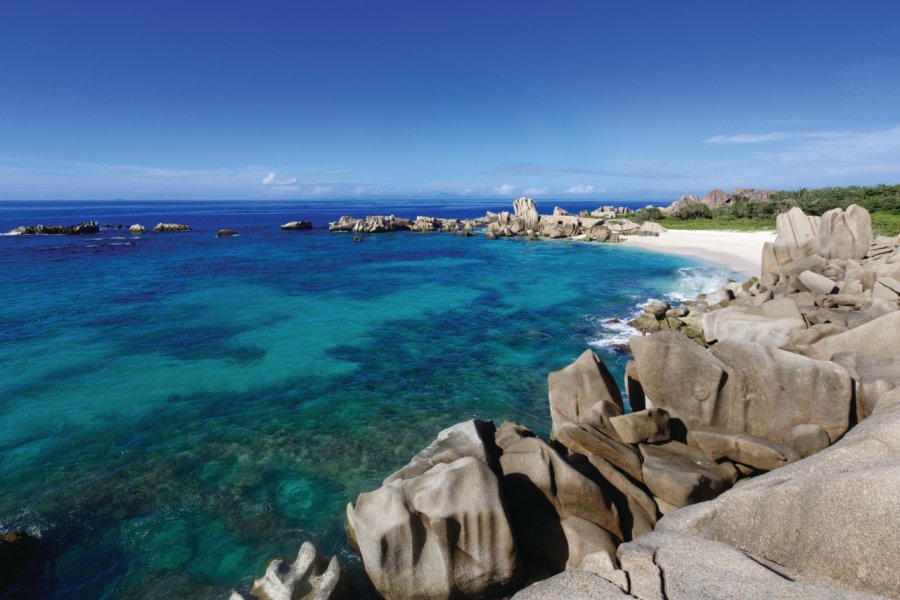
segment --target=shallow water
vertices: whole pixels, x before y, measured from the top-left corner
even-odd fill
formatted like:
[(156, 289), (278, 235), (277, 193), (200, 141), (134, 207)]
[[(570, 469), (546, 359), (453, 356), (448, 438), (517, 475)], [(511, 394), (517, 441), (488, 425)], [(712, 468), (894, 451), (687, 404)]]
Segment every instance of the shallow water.
[[(396, 233), (367, 236), (363, 244), (327, 231), (280, 231), (278, 223), (307, 218), (322, 226), (340, 213), (472, 216), (503, 206), (389, 206), (294, 203), (78, 203), (0, 203), (0, 231), (30, 223), (73, 223), (89, 218), (117, 223), (176, 221), (191, 223), (194, 232), (132, 236), (115, 229), (88, 236), (0, 236), (0, 508), (0, 529), (26, 529), (40, 536), (53, 559), (47, 593), (55, 597), (226, 597), (232, 588), (245, 591), (273, 555), (295, 555), (303, 539), (358, 565), (344, 540), (344, 505), (404, 464), (442, 428), (469, 418), (519, 421), (546, 435), (549, 429), (546, 376), (592, 345), (620, 380), (627, 358), (610, 347), (631, 333), (611, 318), (626, 320), (647, 297), (688, 296), (713, 288), (729, 273), (682, 258), (615, 246), (559, 241), (490, 240), (439, 234)], [(237, 228), (237, 238), (214, 238), (220, 227)]]

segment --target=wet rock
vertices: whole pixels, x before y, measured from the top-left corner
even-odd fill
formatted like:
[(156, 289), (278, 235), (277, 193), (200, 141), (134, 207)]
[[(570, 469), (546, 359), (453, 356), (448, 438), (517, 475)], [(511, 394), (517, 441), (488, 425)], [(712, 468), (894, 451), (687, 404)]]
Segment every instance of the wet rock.
[(308, 230), (313, 228), (312, 221), (293, 221), (282, 224), (279, 229), (288, 230)]
[(187, 225), (183, 224), (171, 223), (163, 223), (162, 222), (154, 226), (152, 230), (154, 232), (180, 232), (191, 231), (191, 228)]
[(95, 234), (100, 232), (100, 227), (96, 221), (87, 221), (82, 223), (71, 225), (41, 225), (43, 224), (17, 227), (8, 233), (15, 235), (68, 235)]
[(42, 590), (40, 582), (44, 564), (44, 559), (39, 540), (23, 531), (0, 532), (0, 592), (4, 597), (17, 598), (41, 597)]
[(238, 234), (237, 233), (237, 232), (233, 230), (229, 229), (222, 229), (217, 232), (216, 236), (217, 238), (228, 237), (232, 237)]
[(138, 224), (133, 224), (128, 228), (128, 232), (132, 234), (144, 234), (146, 231), (144, 227), (142, 225)]

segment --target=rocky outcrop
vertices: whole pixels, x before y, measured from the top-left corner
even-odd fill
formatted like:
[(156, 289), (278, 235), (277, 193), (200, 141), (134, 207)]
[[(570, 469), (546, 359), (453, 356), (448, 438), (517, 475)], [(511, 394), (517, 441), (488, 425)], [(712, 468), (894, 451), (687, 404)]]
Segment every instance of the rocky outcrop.
[(217, 238), (228, 237), (232, 237), (238, 235), (237, 232), (231, 229), (222, 229), (217, 232), (216, 236)]
[(533, 199), (525, 197), (520, 197), (514, 201), (513, 205), (515, 217), (522, 220), (522, 223), (526, 230), (536, 230), (540, 217), (535, 203)]
[[(256, 580), (251, 589), (251, 597), (261, 600), (294, 600), (298, 598), (308, 598), (312, 600), (350, 600), (356, 597), (349, 575), (337, 557), (328, 558), (320, 553), (312, 543), (304, 542), (301, 547), (297, 557), (293, 563), (288, 563), (281, 558), (270, 561), (264, 576)], [(244, 600), (243, 596), (235, 592), (231, 596), (229, 600)]]
[[(401, 472), (388, 478), (381, 488), (361, 495), (347, 510), (350, 533), (363, 558), (368, 576), (380, 594), (393, 599), (440, 597), (475, 598), (501, 594), (516, 583), (520, 575), (515, 543), (501, 494), (497, 473), (481, 458), (488, 453), (497, 454), (485, 449), (493, 446), (492, 440), (482, 437), (491, 431), (471, 421), (442, 436)], [(466, 449), (473, 450), (473, 454), (455, 458)]]
[(329, 224), (329, 231), (344, 231), (356, 233), (379, 233), (410, 229), (411, 221), (408, 219), (395, 217), (394, 215), (384, 216), (377, 215), (375, 216), (368, 216), (362, 219), (358, 219), (347, 216), (340, 217), (339, 221), (335, 222)]
[(190, 226), (184, 224), (170, 223), (159, 223), (151, 229), (154, 232), (182, 232), (191, 231)]
[(67, 226), (59, 225), (40, 225), (20, 226), (10, 231), (9, 234), (14, 235), (67, 235), (90, 234), (95, 234), (100, 232), (100, 227), (96, 221), (88, 221), (81, 223)]
[(666, 212), (673, 214), (680, 212), (680, 211), (693, 205), (700, 204), (701, 202), (698, 196), (694, 195), (684, 195), (664, 209), (662, 209)]
[(138, 224), (134, 224), (128, 227), (128, 232), (132, 234), (144, 234), (146, 231), (142, 225)]
[(714, 189), (706, 194), (701, 201), (703, 203), (712, 208), (720, 208), (731, 202), (731, 196), (722, 190), (718, 189)]
[(0, 596), (11, 598), (35, 598), (45, 596), (41, 580), (44, 567), (45, 557), (38, 539), (23, 531), (0, 532)]
[(280, 226), (280, 229), (285, 230), (309, 230), (313, 228), (313, 225), (311, 221), (305, 221), (301, 220), (299, 221), (293, 221), (285, 223)]

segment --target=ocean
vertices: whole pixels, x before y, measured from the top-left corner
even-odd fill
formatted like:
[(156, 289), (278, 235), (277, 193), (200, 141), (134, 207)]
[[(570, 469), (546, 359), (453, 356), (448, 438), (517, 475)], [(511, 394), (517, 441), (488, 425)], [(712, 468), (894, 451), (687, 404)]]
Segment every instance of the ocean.
[[(48, 562), (44, 595), (55, 598), (226, 598), (232, 588), (244, 592), (275, 555), (293, 558), (306, 539), (359, 572), (360, 563), (346, 544), (345, 505), (403, 465), (445, 427), (470, 418), (518, 421), (546, 436), (550, 427), (546, 376), (594, 347), (620, 382), (628, 356), (615, 347), (631, 334), (624, 324), (648, 298), (687, 298), (721, 285), (729, 270), (684, 258), (613, 245), (396, 232), (366, 236), (362, 243), (323, 227), (343, 214), (463, 217), (510, 209), (507, 202), (426, 202), (140, 202), (134, 201), (0, 202), (0, 232), (25, 224), (70, 224), (90, 219), (112, 224), (184, 222), (192, 232), (134, 236), (115, 228), (84, 236), (0, 236), (0, 531), (22, 529), (40, 537)], [(318, 227), (310, 231), (281, 231), (278, 224), (309, 219)], [(227, 226), (241, 235), (217, 240), (216, 231)], [(601, 204), (569, 202), (566, 207), (575, 211)]]

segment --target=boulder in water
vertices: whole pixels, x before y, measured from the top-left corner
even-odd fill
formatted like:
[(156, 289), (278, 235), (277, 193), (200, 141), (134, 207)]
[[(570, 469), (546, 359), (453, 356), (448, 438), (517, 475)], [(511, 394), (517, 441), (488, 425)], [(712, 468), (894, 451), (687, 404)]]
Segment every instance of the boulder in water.
[(159, 223), (151, 229), (154, 232), (180, 232), (191, 231), (191, 229), (188, 225), (175, 223)]
[(281, 225), (279, 229), (288, 230), (307, 230), (312, 229), (313, 226), (311, 221), (292, 221)]
[(132, 234), (143, 234), (146, 232), (145, 227), (139, 224), (133, 224), (128, 228), (128, 232)]

